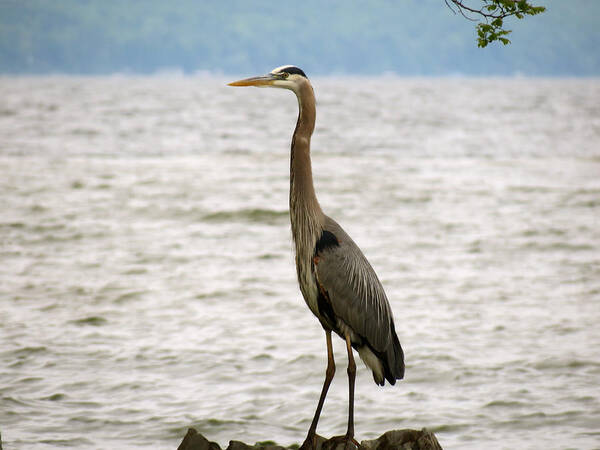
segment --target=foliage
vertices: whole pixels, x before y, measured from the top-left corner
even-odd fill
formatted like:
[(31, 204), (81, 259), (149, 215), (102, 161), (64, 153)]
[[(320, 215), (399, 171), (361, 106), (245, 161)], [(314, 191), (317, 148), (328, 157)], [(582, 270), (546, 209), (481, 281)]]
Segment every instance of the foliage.
[(463, 0), (445, 0), (447, 6), (456, 13), (452, 7), (448, 2), (452, 2), (461, 14), (466, 18), (473, 21), (471, 15), (478, 15), (485, 21), (478, 24), (476, 28), (478, 36), (477, 42), (480, 48), (485, 48), (490, 42), (499, 41), (506, 46), (511, 41), (506, 37), (512, 31), (504, 29), (504, 19), (514, 16), (518, 19), (522, 19), (527, 15), (536, 15), (545, 11), (545, 6), (535, 6), (531, 4), (526, 0), (482, 0), (484, 4), (481, 8), (477, 9), (466, 5)]

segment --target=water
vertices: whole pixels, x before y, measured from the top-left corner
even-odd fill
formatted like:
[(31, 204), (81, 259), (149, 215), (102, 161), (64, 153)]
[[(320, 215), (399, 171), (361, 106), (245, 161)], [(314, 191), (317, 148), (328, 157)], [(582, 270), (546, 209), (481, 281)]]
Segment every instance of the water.
[[(175, 448), (190, 425), (224, 446), (229, 439), (274, 440), (286, 445), (304, 440), (322, 384), (326, 362), (324, 334), (304, 304), (296, 285), (287, 212), (289, 145), (298, 106), (289, 91), (225, 88), (225, 80), (195, 78), (47, 78), (0, 78), (0, 427), (5, 449), (88, 448)], [(406, 379), (393, 387), (378, 388), (361, 362), (356, 383), (356, 438), (372, 438), (389, 429), (429, 427), (447, 449), (515, 448), (600, 448), (600, 84), (597, 80), (409, 80), (382, 78), (314, 81), (318, 102), (317, 129), (312, 143), (316, 190), (324, 210), (341, 223), (368, 256), (387, 290), (407, 360)], [(347, 409), (344, 342), (335, 338), (338, 369), (319, 424), (319, 433), (328, 436), (345, 432)]]

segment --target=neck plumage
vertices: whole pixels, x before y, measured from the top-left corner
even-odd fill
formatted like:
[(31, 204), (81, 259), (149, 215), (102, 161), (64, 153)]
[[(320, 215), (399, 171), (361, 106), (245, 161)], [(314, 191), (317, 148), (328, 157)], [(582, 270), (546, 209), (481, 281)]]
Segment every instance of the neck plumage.
[(301, 85), (296, 93), (299, 105), (299, 114), (291, 145), (290, 176), (290, 216), (293, 236), (295, 241), (297, 257), (301, 257), (301, 253), (313, 252), (315, 243), (321, 232), (323, 221), (323, 213), (317, 200), (313, 183), (310, 153), (310, 139), (315, 126), (316, 110), (314, 93), (309, 81)]

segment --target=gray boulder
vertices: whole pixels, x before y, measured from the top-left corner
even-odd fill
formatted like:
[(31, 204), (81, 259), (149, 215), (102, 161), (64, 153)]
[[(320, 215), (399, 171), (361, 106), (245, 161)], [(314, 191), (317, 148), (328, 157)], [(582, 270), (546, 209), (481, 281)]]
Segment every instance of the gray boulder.
[[(373, 440), (365, 440), (361, 442), (358, 450), (443, 450), (433, 433), (425, 429), (420, 430), (403, 429), (405, 430), (393, 430), (385, 433), (378, 438)], [(190, 428), (177, 450), (221, 450), (220, 446), (216, 443), (210, 441), (194, 429)], [(294, 450), (298, 448), (297, 444), (286, 448), (271, 441), (259, 442), (253, 445), (250, 445), (240, 441), (231, 440), (226, 450)], [(343, 443), (336, 446), (326, 446), (328, 440), (320, 436), (317, 436), (317, 446), (316, 450), (321, 450), (322, 446), (329, 447), (329, 450), (343, 450)]]
[(409, 429), (388, 431), (378, 438), (374, 440), (365, 440), (361, 442), (359, 449), (362, 450), (443, 450), (434, 434), (424, 428), (421, 431)]

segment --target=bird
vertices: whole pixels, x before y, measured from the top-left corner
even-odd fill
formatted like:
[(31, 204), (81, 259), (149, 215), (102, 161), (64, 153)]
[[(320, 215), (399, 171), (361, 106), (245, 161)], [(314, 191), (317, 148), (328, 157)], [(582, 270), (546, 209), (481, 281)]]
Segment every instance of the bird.
[(345, 340), (348, 359), (347, 371), (349, 390), (348, 422), (346, 434), (328, 440), (347, 449), (359, 445), (354, 436), (354, 396), (356, 369), (353, 350), (357, 351), (360, 357), (372, 372), (375, 383), (383, 386), (386, 380), (392, 385), (404, 377), (405, 367), (403, 351), (396, 332), (392, 311), (383, 287), (374, 270), (358, 246), (335, 220), (324, 214), (317, 199), (313, 182), (310, 148), (311, 137), (315, 128), (316, 112), (316, 102), (313, 88), (304, 71), (294, 65), (285, 65), (274, 69), (268, 74), (230, 82), (228, 86), (249, 86), (279, 88), (290, 90), (297, 96), (299, 111), (291, 142), (289, 208), (297, 276), (300, 290), (309, 309), (316, 317), (325, 331), (327, 354), (327, 364), (324, 382), (315, 413), (305, 440), (300, 450), (316, 449), (316, 429), (328, 389), (336, 371), (332, 345), (332, 332)]

